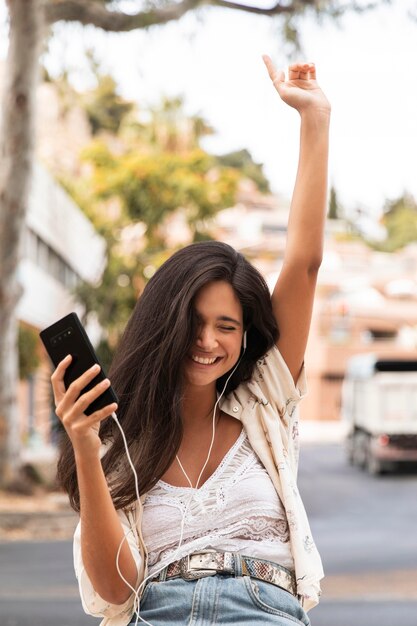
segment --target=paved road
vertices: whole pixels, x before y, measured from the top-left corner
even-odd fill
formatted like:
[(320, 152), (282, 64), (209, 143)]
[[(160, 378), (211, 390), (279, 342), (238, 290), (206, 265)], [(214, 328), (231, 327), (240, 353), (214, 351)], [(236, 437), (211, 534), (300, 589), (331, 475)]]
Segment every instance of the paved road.
[(342, 446), (334, 445), (304, 445), (301, 454), (299, 477), (299, 486), (308, 512), (312, 530), (323, 560), (326, 577), (323, 582), (323, 597), (321, 603), (310, 614), (313, 626), (390, 626), (397, 624), (404, 626), (417, 626), (417, 535), (415, 531), (417, 516), (417, 471), (413, 469), (381, 477), (372, 477), (358, 469), (347, 465)]
[[(314, 626), (417, 626), (417, 536), (416, 530), (417, 510), (417, 472), (403, 473), (388, 477), (374, 478), (346, 465), (342, 448), (337, 444), (327, 445), (304, 445), (300, 464), (299, 483), (309, 515), (314, 536), (321, 552), (326, 572), (322, 602), (310, 614)], [(98, 621), (84, 615), (81, 609), (71, 567), (71, 546), (69, 542), (0, 543), (0, 626), (97, 626)]]

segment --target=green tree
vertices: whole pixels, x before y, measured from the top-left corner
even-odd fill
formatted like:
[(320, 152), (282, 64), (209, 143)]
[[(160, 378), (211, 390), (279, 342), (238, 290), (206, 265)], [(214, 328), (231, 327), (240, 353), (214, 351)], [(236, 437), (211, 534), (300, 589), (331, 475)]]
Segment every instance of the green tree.
[(123, 99), (117, 92), (117, 86), (115, 80), (109, 75), (99, 76), (99, 81), (97, 87), (85, 96), (85, 107), (93, 134), (97, 134), (101, 130), (106, 130), (116, 134), (126, 117), (133, 110), (133, 104)]
[(19, 325), (18, 340), (19, 362), (19, 377), (22, 381), (27, 378), (36, 371), (40, 364), (39, 350), (39, 340), (38, 333), (33, 329), (21, 324)]
[(337, 192), (333, 184), (330, 189), (329, 199), (329, 203), (328, 218), (331, 219), (338, 219), (340, 216), (340, 206), (337, 195)]
[(108, 147), (102, 142), (96, 142), (83, 154), (93, 167), (91, 185), (99, 199), (106, 200), (114, 197), (118, 198), (130, 221), (142, 221), (146, 226), (150, 238), (167, 215), (180, 207), (185, 211), (191, 228), (198, 230), (198, 223), (211, 218), (216, 211), (233, 203), (239, 174), (233, 168), (215, 167), (215, 158), (198, 149), (184, 155), (157, 150), (147, 154), (139, 153), (135, 150), (129, 150), (124, 154), (113, 155)]
[(401, 197), (386, 202), (382, 219), (382, 223), (385, 227), (387, 231), (387, 235), (386, 240), (379, 245), (378, 249), (383, 250), (388, 252), (392, 252), (402, 248), (408, 244), (417, 241), (417, 203), (414, 197), (406, 191)]
[(145, 129), (147, 140), (154, 145), (158, 145), (160, 149), (172, 152), (187, 152), (200, 146), (200, 140), (205, 136), (211, 135), (215, 132), (204, 118), (198, 115), (186, 115), (184, 108), (184, 100), (182, 96), (178, 96), (173, 98), (163, 97), (160, 105), (150, 111), (150, 122), (146, 125)]
[(241, 172), (243, 176), (248, 178), (254, 181), (261, 192), (266, 193), (270, 192), (269, 182), (263, 172), (263, 165), (255, 162), (247, 149), (241, 149), (243, 150), (233, 152), (223, 155), (217, 157), (217, 161), (224, 166), (235, 168)]

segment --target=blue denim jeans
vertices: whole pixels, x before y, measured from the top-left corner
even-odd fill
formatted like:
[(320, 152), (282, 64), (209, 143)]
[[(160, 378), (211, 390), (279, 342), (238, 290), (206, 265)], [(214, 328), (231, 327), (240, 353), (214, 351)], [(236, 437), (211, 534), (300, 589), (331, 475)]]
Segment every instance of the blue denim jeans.
[[(181, 578), (173, 578), (162, 582), (156, 581), (148, 582), (140, 603), (140, 616), (154, 626), (237, 626), (271, 625), (278, 626), (310, 626), (309, 618), (296, 598), (290, 593), (272, 584), (245, 576), (235, 576), (219, 574), (195, 580), (185, 580)], [(136, 615), (130, 623), (135, 624)], [(138, 620), (138, 626), (144, 623)]]

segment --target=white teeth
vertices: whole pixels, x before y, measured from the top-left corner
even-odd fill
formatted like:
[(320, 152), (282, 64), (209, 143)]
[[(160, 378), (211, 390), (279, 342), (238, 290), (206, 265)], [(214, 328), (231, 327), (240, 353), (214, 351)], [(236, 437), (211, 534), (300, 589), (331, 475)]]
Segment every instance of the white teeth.
[(197, 362), (198, 363), (207, 365), (212, 364), (215, 362), (217, 357), (209, 359), (210, 358), (204, 358), (193, 355), (191, 357), (193, 361)]

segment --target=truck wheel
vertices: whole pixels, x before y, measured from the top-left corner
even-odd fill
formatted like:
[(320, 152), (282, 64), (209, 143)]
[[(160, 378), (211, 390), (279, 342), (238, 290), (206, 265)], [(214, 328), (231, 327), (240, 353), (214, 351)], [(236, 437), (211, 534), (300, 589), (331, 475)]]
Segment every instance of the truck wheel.
[(353, 448), (352, 453), (353, 465), (354, 465), (360, 468), (365, 468), (367, 459), (367, 437), (365, 433), (360, 431), (355, 431), (353, 435), (352, 448)]
[(349, 434), (347, 437), (345, 447), (347, 460), (349, 465), (354, 466), (355, 464), (354, 445), (353, 438), (353, 434)]
[(368, 453), (366, 466), (368, 471), (370, 475), (374, 476), (378, 476), (382, 474), (384, 470), (383, 463), (378, 459), (374, 457), (369, 453)]

